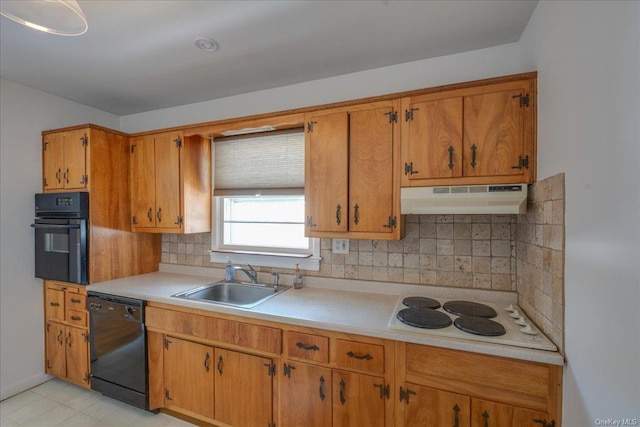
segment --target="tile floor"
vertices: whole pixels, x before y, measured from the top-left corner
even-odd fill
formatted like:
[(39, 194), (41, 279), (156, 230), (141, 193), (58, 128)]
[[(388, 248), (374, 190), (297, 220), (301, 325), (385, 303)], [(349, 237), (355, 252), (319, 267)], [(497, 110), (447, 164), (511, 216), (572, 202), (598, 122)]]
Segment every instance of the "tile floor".
[(163, 413), (156, 414), (138, 409), (134, 407), (102, 395), (97, 392), (85, 389), (59, 380), (53, 379), (38, 386), (0, 402), (0, 427), (24, 426), (33, 427), (39, 426), (44, 427), (61, 426), (68, 427), (102, 427), (110, 426), (123, 427), (127, 426), (146, 427), (185, 427), (193, 425)]

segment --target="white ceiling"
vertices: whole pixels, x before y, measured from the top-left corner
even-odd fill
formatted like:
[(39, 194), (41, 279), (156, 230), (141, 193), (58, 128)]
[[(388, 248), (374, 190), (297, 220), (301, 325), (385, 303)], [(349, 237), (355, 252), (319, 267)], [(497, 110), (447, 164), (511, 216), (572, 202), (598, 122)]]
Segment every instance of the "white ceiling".
[[(154, 1), (78, 0), (88, 20), (89, 30), (80, 37), (55, 36), (24, 27), (4, 17), (0, 18), (0, 70), (2, 78), (119, 115), (124, 115), (208, 100), (385, 66), (456, 53), (518, 41), (536, 5), (538, 0), (402, 1), (270, 1)], [(200, 37), (211, 37), (219, 43), (218, 51), (211, 53), (197, 49), (193, 42)]]

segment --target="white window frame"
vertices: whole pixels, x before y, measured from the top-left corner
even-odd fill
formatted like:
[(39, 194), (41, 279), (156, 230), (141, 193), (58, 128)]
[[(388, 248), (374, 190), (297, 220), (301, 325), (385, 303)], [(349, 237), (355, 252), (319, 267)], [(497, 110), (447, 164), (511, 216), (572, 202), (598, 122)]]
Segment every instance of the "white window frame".
[(320, 265), (320, 238), (310, 238), (310, 243), (311, 255), (265, 252), (256, 246), (255, 250), (246, 250), (226, 249), (224, 243), (224, 203), (223, 196), (214, 196), (212, 203), (214, 207), (213, 213), (212, 226), (214, 233), (212, 237), (212, 249), (210, 253), (210, 262), (225, 264), (229, 259), (234, 265), (243, 264), (250, 264), (254, 266), (291, 269), (295, 269), (297, 264), (301, 270), (315, 271), (319, 271)]

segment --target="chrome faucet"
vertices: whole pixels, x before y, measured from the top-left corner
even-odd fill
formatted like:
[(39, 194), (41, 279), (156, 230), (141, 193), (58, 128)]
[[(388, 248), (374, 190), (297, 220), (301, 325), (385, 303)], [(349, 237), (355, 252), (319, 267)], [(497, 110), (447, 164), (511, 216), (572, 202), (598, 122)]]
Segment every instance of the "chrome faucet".
[(247, 264), (249, 268), (249, 270), (239, 266), (234, 266), (234, 270), (237, 271), (241, 271), (245, 273), (249, 278), (251, 282), (251, 283), (256, 284), (257, 282), (257, 273), (254, 269), (250, 264)]
[(274, 283), (273, 288), (274, 286), (274, 291), (277, 292), (279, 288), (279, 273), (275, 272), (270, 273), (273, 275), (274, 279)]

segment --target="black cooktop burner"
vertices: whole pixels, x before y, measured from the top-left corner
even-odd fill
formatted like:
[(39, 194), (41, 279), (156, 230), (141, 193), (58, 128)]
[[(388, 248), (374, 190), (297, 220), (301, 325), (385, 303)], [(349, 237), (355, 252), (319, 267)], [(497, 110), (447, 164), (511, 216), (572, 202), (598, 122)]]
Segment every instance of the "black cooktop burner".
[(473, 334), (483, 336), (500, 336), (505, 334), (506, 330), (501, 324), (483, 317), (467, 316), (462, 316), (455, 319), (454, 324), (460, 330)]
[(411, 326), (428, 329), (438, 329), (450, 326), (453, 323), (448, 315), (430, 308), (417, 308), (413, 307), (400, 310), (397, 315), (397, 317), (401, 322)]
[(426, 308), (437, 309), (441, 307), (441, 305), (438, 301), (431, 298), (425, 297), (414, 296), (412, 297), (408, 297), (403, 299), (403, 304), (408, 307), (419, 308)]
[(448, 301), (443, 306), (444, 310), (458, 316), (472, 316), (486, 318), (492, 318), (497, 316), (496, 311), (492, 308), (483, 304), (466, 301)]

